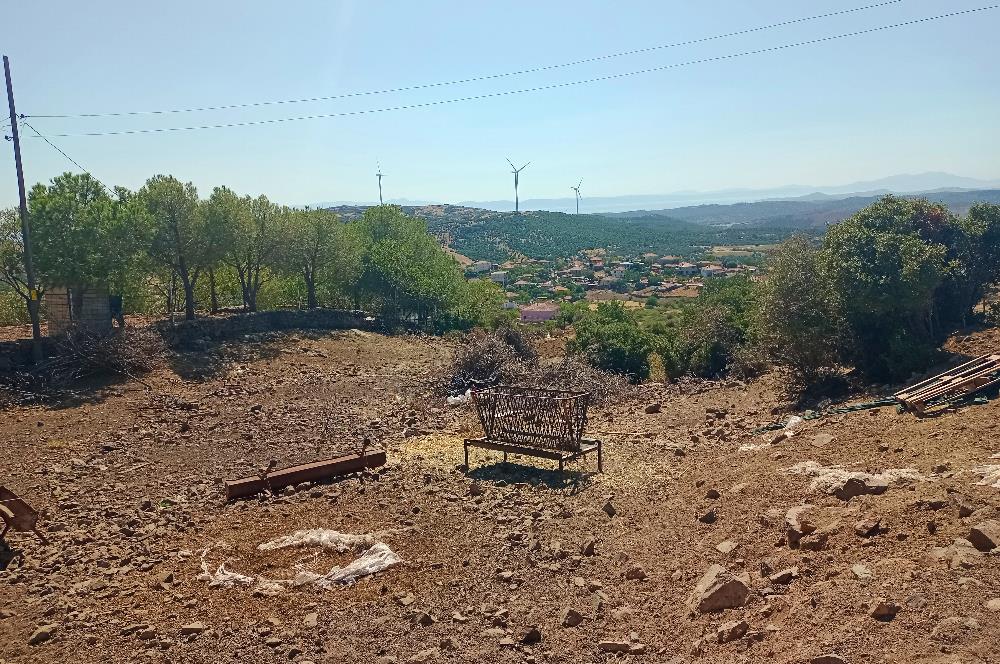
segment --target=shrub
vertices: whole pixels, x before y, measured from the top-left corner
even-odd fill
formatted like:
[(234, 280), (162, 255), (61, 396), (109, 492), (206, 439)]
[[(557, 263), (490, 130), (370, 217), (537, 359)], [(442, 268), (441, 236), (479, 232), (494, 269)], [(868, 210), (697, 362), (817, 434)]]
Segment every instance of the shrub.
[(585, 318), (576, 325), (576, 337), (566, 346), (570, 352), (583, 354), (591, 365), (603, 370), (622, 374), (634, 381), (648, 377), (649, 367), (648, 356), (652, 349), (651, 339), (639, 326), (633, 314), (627, 311), (620, 302), (600, 303), (594, 315)]
[(819, 252), (806, 236), (795, 236), (784, 242), (769, 260), (767, 276), (759, 291), (759, 305), (755, 317), (754, 326), (761, 354), (774, 363), (788, 367), (798, 379), (811, 384), (837, 365), (844, 348), (845, 323), (841, 317), (840, 303), (829, 279), (821, 268)]
[(30, 321), (24, 299), (12, 290), (0, 290), (0, 326), (28, 324)]
[(453, 362), (449, 375), (449, 391), (453, 393), (462, 393), (469, 389), (475, 389), (498, 384), (521, 383), (537, 361), (537, 353), (523, 334), (515, 328), (508, 326), (503, 326), (491, 332), (476, 331), (467, 335)]

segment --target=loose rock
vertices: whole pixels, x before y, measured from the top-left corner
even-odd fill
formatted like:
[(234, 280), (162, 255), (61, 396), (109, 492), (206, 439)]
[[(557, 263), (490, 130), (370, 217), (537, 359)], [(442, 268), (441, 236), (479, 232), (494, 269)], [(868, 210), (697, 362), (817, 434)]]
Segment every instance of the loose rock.
[(714, 612), (745, 605), (749, 596), (749, 577), (745, 576), (738, 577), (731, 574), (724, 568), (718, 565), (712, 565), (694, 588), (688, 601), (690, 608), (700, 612)]

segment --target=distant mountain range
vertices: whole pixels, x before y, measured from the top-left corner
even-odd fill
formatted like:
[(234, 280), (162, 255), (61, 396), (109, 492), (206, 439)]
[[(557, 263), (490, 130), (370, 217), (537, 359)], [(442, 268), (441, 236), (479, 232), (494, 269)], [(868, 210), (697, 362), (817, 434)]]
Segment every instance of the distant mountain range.
[[(778, 241), (797, 231), (822, 232), (827, 225), (841, 221), (881, 197), (882, 192), (868, 195), (840, 197), (828, 194), (816, 194), (785, 200), (776, 199), (726, 205), (712, 204), (665, 209), (578, 215), (547, 211), (527, 211), (520, 214), (459, 205), (403, 205), (405, 213), (425, 220), (430, 231), (445, 245), (473, 259), (506, 260), (511, 254), (521, 254), (537, 258), (570, 255), (582, 249), (601, 247), (627, 254), (649, 251), (692, 256), (699, 246), (735, 243), (767, 243)], [(1000, 203), (999, 189), (926, 192), (904, 196), (923, 196), (946, 205), (953, 213), (963, 215), (976, 202)], [(330, 206), (346, 221), (360, 217), (369, 206), (359, 205)]]
[[(635, 218), (658, 219), (716, 226), (780, 227), (794, 229), (821, 229), (827, 225), (841, 221), (883, 196), (887, 192), (879, 192), (843, 197), (819, 194), (784, 200), (776, 199), (725, 205), (712, 204), (648, 211), (635, 211), (620, 213), (608, 213), (601, 215), (610, 218)], [(1000, 189), (935, 191), (901, 195), (908, 198), (921, 197), (946, 205), (954, 214), (964, 215), (972, 204), (979, 202), (1000, 203)]]
[[(827, 201), (831, 199), (861, 198), (877, 196), (887, 193), (905, 194), (958, 192), (975, 190), (1000, 189), (1000, 180), (986, 180), (971, 178), (940, 172), (896, 175), (879, 179), (832, 186), (793, 185), (764, 189), (738, 188), (714, 191), (681, 191), (664, 194), (614, 196), (610, 197), (582, 197), (581, 213), (616, 213), (640, 211), (660, 211), (704, 205), (720, 205), (777, 200), (812, 201)], [(522, 210), (544, 210), (570, 213), (575, 211), (575, 199), (571, 197), (542, 199), (524, 199), (521, 204)], [(461, 201), (453, 205), (497, 211), (513, 211), (513, 201), (495, 200), (491, 201)], [(388, 202), (405, 206), (420, 207), (438, 204), (434, 202), (402, 199), (393, 199)], [(315, 207), (355, 206), (359, 204), (341, 201), (320, 203)]]

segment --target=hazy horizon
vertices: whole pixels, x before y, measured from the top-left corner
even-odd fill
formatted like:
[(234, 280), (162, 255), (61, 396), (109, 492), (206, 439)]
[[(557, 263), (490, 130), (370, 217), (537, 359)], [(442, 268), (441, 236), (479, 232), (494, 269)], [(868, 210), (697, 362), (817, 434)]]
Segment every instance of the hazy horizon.
[[(691, 206), (717, 204), (723, 205), (785, 199), (794, 200), (814, 194), (825, 195), (833, 198), (851, 196), (868, 196), (883, 193), (907, 194), (951, 190), (968, 190), (1000, 188), (1000, 179), (981, 180), (945, 173), (902, 174), (871, 181), (854, 182), (837, 185), (808, 185), (794, 184), (768, 189), (731, 188), (712, 191), (686, 191), (628, 194), (580, 198), (580, 213), (619, 212), (646, 209), (666, 209)], [(449, 205), (475, 207), (500, 211), (514, 210), (514, 198), (485, 201), (466, 200), (456, 201), (426, 199), (386, 198), (384, 202), (406, 206)], [(521, 199), (521, 210), (575, 211), (575, 199), (571, 197), (542, 197)], [(350, 206), (369, 206), (378, 204), (377, 200), (356, 201), (346, 200), (314, 201), (304, 204), (313, 207)]]

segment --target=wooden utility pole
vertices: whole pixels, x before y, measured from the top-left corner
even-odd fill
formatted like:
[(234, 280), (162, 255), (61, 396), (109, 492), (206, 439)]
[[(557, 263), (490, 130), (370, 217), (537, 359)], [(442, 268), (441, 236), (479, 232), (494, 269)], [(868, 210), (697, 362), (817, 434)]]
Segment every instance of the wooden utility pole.
[(22, 229), (23, 254), (25, 271), (25, 282), (28, 292), (27, 305), (32, 326), (32, 356), (35, 363), (40, 363), (42, 359), (41, 333), (39, 309), (39, 299), (34, 272), (26, 196), (17, 120), (9, 61), (8, 57), (4, 54), (3, 59), (9, 110), (19, 196), (19, 213)]

